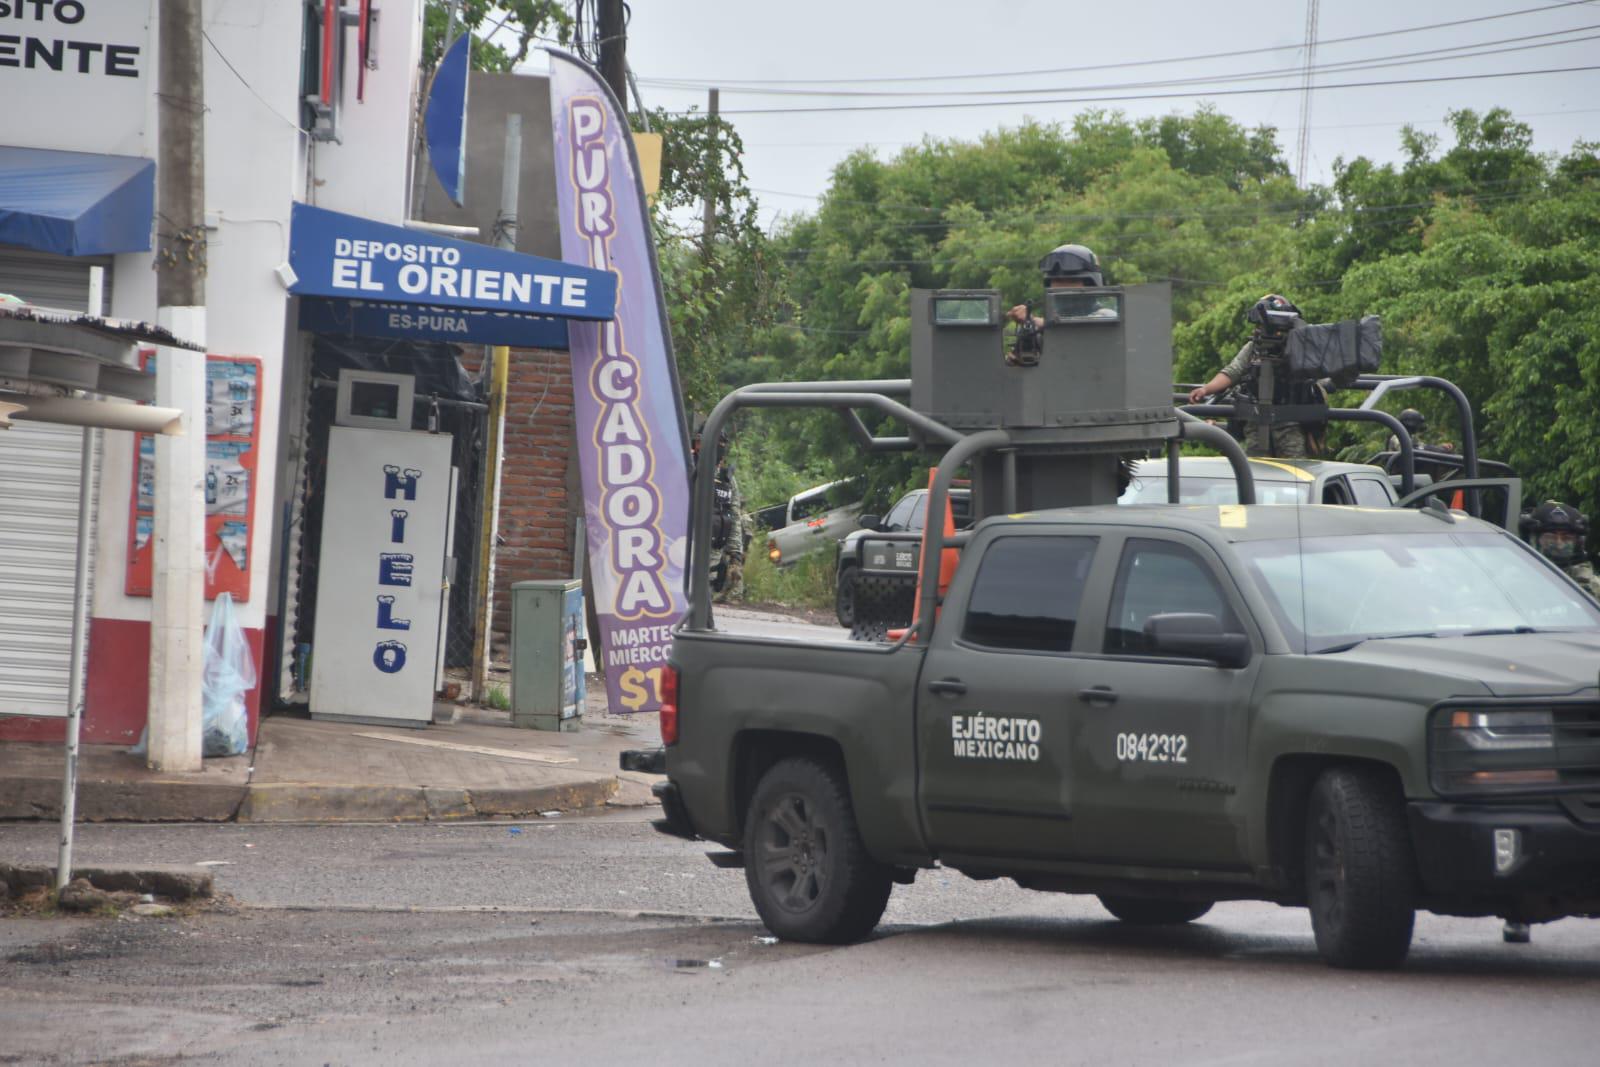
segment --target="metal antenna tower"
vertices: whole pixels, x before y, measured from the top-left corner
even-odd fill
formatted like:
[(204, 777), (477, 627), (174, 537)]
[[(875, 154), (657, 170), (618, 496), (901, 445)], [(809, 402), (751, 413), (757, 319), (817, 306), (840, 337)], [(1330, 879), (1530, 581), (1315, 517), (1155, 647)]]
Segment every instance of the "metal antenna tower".
[(1300, 187), (1305, 188), (1308, 184), (1308, 163), (1312, 94), (1313, 67), (1319, 20), (1319, 0), (1307, 0), (1304, 52), (1304, 63), (1302, 77), (1302, 95), (1297, 142), (1297, 162), (1295, 175)]

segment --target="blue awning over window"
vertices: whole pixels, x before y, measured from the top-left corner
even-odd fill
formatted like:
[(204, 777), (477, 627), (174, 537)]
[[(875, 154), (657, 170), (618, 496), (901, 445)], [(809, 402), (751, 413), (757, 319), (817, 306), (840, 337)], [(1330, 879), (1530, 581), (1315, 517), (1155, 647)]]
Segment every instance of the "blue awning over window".
[(155, 162), (141, 158), (0, 146), (0, 243), (52, 253), (77, 256), (149, 251), (155, 202)]

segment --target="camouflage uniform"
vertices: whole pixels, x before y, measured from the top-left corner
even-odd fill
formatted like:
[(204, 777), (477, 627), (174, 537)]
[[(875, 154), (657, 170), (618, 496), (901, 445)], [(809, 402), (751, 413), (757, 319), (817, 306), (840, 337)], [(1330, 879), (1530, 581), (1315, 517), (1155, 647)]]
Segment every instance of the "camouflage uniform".
[(1597, 575), (1591, 563), (1585, 561), (1563, 568), (1564, 572), (1584, 589), (1593, 598), (1600, 602), (1600, 575)]
[(731, 469), (726, 469), (729, 494), (730, 514), (726, 539), (719, 552), (724, 568), (723, 589), (712, 598), (717, 602), (742, 599), (744, 590), (742, 569), (745, 555), (745, 532), (747, 521), (743, 508), (743, 499)]
[[(1251, 422), (1246, 427), (1245, 444), (1247, 454), (1254, 456), (1261, 455), (1298, 459), (1308, 458), (1306, 435), (1300, 424), (1291, 422), (1271, 424), (1271, 445), (1267, 444), (1267, 423)], [(1232, 361), (1222, 368), (1221, 372), (1236, 386), (1245, 378), (1255, 358), (1253, 342), (1246, 342)]]

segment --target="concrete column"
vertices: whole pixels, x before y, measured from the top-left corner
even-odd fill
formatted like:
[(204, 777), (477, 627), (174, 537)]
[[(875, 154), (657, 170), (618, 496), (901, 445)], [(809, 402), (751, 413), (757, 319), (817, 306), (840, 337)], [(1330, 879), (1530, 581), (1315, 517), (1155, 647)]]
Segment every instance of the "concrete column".
[[(203, 630), (205, 621), (204, 498), (205, 450), (205, 353), (161, 347), (157, 354), (157, 405), (182, 410), (183, 432), (180, 436), (155, 436), (155, 496), (149, 690), (149, 767), (161, 771), (184, 772), (201, 770), (202, 673), (204, 662)], [(205, 338), (205, 309), (201, 307), (161, 308), (160, 323), (181, 339), (203, 345)]]

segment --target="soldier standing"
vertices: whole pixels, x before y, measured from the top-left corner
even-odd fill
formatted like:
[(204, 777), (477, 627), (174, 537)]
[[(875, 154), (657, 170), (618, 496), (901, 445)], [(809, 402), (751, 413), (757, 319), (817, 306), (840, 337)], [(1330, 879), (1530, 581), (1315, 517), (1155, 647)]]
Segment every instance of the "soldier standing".
[(1586, 517), (1577, 509), (1554, 500), (1548, 500), (1521, 517), (1520, 527), (1525, 539), (1543, 555), (1559, 567), (1592, 597), (1600, 602), (1600, 578), (1585, 556)]
[[(1581, 512), (1559, 501), (1548, 500), (1521, 516), (1519, 524), (1522, 535), (1541, 555), (1560, 568), (1592, 597), (1600, 602), (1600, 578), (1585, 557), (1586, 518)], [(1530, 925), (1526, 922), (1507, 920), (1503, 928), (1503, 940), (1509, 943), (1528, 943), (1531, 939)]]
[[(1455, 445), (1446, 441), (1435, 442), (1424, 438), (1432, 436), (1427, 428), (1425, 416), (1414, 408), (1406, 408), (1397, 417), (1412, 439), (1414, 450), (1453, 453)], [(1398, 452), (1400, 448), (1398, 436), (1391, 433), (1387, 440), (1386, 450), (1390, 452)]]
[(714, 520), (713, 546), (719, 548), (723, 571), (722, 588), (714, 596), (714, 601), (718, 603), (743, 599), (744, 588), (742, 568), (745, 556), (745, 537), (746, 519), (744, 514), (742, 497), (732, 470), (726, 459), (725, 440), (719, 443), (715, 486), (717, 514)]
[[(1104, 274), (1097, 256), (1085, 245), (1067, 244), (1056, 247), (1041, 259), (1040, 268), (1047, 291), (1062, 288), (1099, 288), (1105, 285)], [(1031, 315), (1027, 305), (1021, 304), (1009, 308), (1005, 317), (1019, 327), (1016, 347), (1005, 354), (1008, 365), (1031, 365), (1037, 361), (1039, 337), (1038, 331), (1044, 328), (1043, 316)], [(1083, 318), (1114, 318), (1117, 312), (1111, 307), (1087, 305), (1083, 311)], [(1093, 295), (1085, 294), (1092, 303)]]
[[(1235, 357), (1208, 382), (1190, 391), (1189, 402), (1199, 404), (1207, 397), (1234, 388), (1249, 399), (1265, 405), (1313, 404), (1326, 402), (1316, 382), (1290, 382), (1283, 376), (1282, 356), (1285, 337), (1301, 322), (1298, 308), (1279, 294), (1266, 294), (1250, 310), (1245, 317), (1256, 329)], [(1284, 422), (1267, 423), (1251, 420), (1245, 434), (1246, 451), (1251, 455), (1266, 455), (1284, 458), (1308, 458), (1307, 428), (1302, 423)]]

